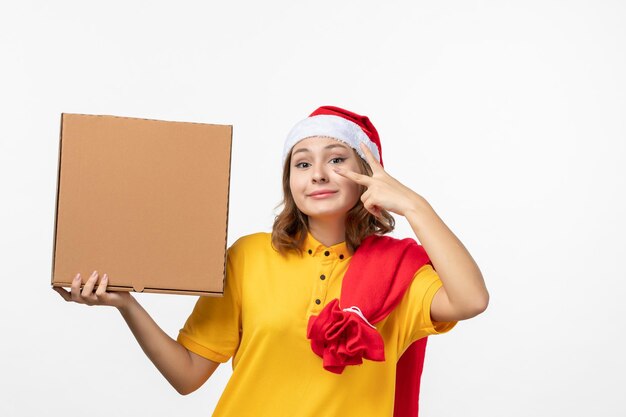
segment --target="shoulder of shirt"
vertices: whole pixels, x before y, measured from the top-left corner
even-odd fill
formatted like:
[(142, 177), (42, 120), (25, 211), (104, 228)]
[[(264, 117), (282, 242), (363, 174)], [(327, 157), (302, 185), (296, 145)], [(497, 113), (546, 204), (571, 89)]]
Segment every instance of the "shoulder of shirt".
[(440, 280), (438, 274), (430, 264), (426, 264), (422, 266), (415, 272), (414, 277), (411, 283), (404, 294), (400, 303), (405, 309), (416, 301), (413, 300), (422, 299), (427, 290), (433, 285), (439, 285), (435, 283)]
[(257, 250), (265, 248), (271, 247), (271, 232), (258, 232), (239, 237), (228, 249), (229, 253), (244, 251), (249, 250)]
[(415, 278), (427, 277), (429, 278), (433, 276), (438, 277), (438, 275), (436, 271), (432, 266), (430, 263), (427, 263), (423, 265), (416, 271), (415, 276)]
[(436, 281), (440, 281), (439, 275), (436, 271), (431, 265), (427, 263), (418, 269), (415, 274), (412, 283), (410, 287), (413, 291), (416, 288), (427, 287), (431, 285)]

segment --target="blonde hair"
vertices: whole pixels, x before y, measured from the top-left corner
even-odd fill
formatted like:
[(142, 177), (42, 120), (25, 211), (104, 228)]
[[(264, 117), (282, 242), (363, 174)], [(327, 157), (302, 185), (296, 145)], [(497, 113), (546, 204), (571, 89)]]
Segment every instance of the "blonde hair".
[[(285, 161), (283, 168), (282, 186), (283, 190), (283, 199), (274, 209), (284, 205), (282, 212), (275, 217), (272, 229), (272, 245), (281, 255), (285, 255), (290, 251), (294, 251), (301, 255), (303, 251), (303, 245), (309, 230), (308, 216), (299, 210), (293, 198), (290, 187), (291, 150)], [(365, 209), (363, 202), (359, 199), (355, 206), (348, 211), (346, 218), (345, 240), (349, 250), (354, 253), (364, 239), (371, 234), (385, 234), (391, 232), (395, 226), (395, 219), (388, 211), (381, 209), (380, 214), (382, 218), (378, 218)], [(354, 155), (357, 159), (361, 174), (372, 176), (372, 170), (368, 163), (360, 157), (356, 151), (352, 149)], [(359, 196), (363, 194), (367, 188), (360, 184)]]

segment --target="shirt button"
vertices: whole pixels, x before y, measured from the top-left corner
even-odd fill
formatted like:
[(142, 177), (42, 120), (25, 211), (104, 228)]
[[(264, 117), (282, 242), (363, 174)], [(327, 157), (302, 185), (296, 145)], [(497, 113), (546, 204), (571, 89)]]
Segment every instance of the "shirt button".
[(309, 254), (312, 254), (312, 250), (310, 248), (308, 251)]
[(316, 299), (315, 302), (315, 303), (319, 305), (321, 303), (320, 299)]
[(324, 254), (325, 256), (329, 256), (330, 252), (329, 251), (325, 251)]
[(323, 273), (320, 277), (321, 280), (325, 280), (325, 278), (326, 278), (324, 274)]
[(343, 259), (344, 257), (343, 253), (342, 255), (341, 253), (339, 256), (340, 259)]

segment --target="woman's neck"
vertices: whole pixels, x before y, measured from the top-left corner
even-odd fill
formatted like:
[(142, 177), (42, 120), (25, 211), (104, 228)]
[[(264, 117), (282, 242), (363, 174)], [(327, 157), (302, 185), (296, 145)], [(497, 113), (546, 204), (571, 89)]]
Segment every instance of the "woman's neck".
[(315, 239), (324, 245), (328, 247), (345, 241), (345, 219), (315, 219), (309, 218), (309, 230)]

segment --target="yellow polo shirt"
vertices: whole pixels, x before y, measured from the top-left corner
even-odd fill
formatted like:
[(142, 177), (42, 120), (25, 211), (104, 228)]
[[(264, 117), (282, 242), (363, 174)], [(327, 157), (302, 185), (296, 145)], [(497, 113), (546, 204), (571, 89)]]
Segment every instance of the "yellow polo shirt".
[(226, 362), (232, 357), (233, 372), (215, 409), (213, 417), (260, 417), (393, 416), (396, 361), (412, 342), (420, 338), (449, 331), (458, 322), (431, 322), (430, 306), (435, 293), (442, 285), (440, 278), (429, 264), (421, 268), (401, 301), (385, 319), (375, 324), (384, 341), (386, 361), (382, 362), (364, 360), (362, 365), (347, 366), (341, 375), (324, 370), (321, 358), (314, 353), (306, 336), (309, 316), (318, 314), (329, 301), (340, 296), (342, 279), (351, 259), (345, 241), (327, 248), (308, 233), (304, 256), (293, 253), (284, 258), (271, 247), (271, 233), (262, 232), (241, 237), (228, 249), (224, 297), (200, 297), (176, 340), (191, 351), (216, 362)]

